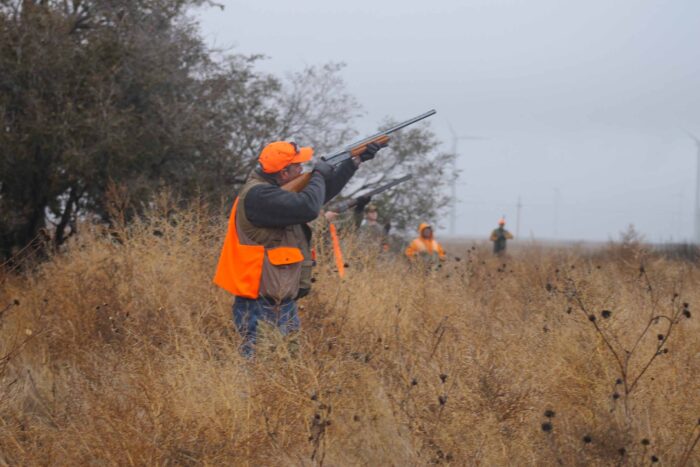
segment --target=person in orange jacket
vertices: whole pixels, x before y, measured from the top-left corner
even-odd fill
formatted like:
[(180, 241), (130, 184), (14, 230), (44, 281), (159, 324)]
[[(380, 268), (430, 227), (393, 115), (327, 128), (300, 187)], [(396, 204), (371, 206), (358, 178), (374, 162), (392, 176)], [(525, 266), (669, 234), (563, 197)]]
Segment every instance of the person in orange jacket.
[(431, 225), (427, 223), (421, 223), (418, 229), (419, 236), (413, 240), (406, 249), (405, 253), (409, 260), (414, 261), (418, 258), (420, 258), (428, 262), (442, 261), (446, 260), (446, 254), (442, 247), (434, 238), (433, 230)]

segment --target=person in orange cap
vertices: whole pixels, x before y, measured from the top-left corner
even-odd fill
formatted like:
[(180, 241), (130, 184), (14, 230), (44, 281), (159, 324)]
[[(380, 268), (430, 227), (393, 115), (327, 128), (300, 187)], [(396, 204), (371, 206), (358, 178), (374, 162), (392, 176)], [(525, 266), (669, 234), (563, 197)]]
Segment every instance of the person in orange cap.
[(514, 238), (512, 234), (505, 229), (505, 220), (503, 217), (498, 220), (498, 228), (494, 229), (490, 235), (490, 239), (494, 244), (493, 252), (497, 255), (501, 255), (505, 253), (506, 247), (506, 241)]
[(259, 155), (258, 164), (240, 190), (233, 206), (226, 235), (214, 279), (215, 284), (234, 295), (233, 314), (235, 326), (243, 338), (242, 353), (249, 357), (253, 355), (259, 324), (265, 323), (277, 329), (284, 336), (299, 330), (299, 321), (296, 300), (308, 294), (311, 286), (311, 267), (313, 263), (310, 246), (311, 230), (307, 224), (318, 216), (322, 206), (338, 194), (355, 172), (362, 161), (370, 160), (382, 146), (371, 143), (363, 154), (348, 159), (335, 167), (320, 159), (314, 165), (309, 183), (300, 192), (286, 191), (282, 186), (302, 175), (302, 164), (312, 161), (313, 151), (312, 147), (298, 147), (294, 142), (278, 141), (266, 145)]
[(442, 247), (434, 238), (433, 230), (431, 225), (427, 223), (421, 223), (418, 229), (419, 236), (413, 240), (406, 249), (405, 253), (409, 260), (414, 261), (418, 258), (422, 259), (428, 263), (433, 263), (446, 260), (446, 254)]

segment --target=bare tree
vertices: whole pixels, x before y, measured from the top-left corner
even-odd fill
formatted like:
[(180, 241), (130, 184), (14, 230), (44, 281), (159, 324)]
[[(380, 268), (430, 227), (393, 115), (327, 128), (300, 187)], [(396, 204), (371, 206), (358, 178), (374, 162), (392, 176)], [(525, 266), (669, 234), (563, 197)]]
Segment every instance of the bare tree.
[(320, 66), (311, 66), (287, 76), (280, 100), (281, 109), (279, 134), (285, 137), (296, 138), (300, 144), (311, 144), (319, 154), (327, 153), (343, 144), (347, 144), (357, 134), (352, 125), (353, 121), (361, 116), (361, 107), (354, 96), (350, 95), (340, 74), (344, 67), (343, 63), (331, 63)]

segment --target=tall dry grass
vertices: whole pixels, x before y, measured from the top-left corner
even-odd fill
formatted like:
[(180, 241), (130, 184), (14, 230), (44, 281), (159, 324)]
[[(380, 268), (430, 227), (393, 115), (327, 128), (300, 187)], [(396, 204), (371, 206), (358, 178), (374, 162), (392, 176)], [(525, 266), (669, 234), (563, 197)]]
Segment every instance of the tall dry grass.
[(438, 271), (410, 270), (402, 260), (363, 255), (348, 242), (348, 277), (340, 282), (326, 261), (318, 266), (313, 294), (300, 302), (303, 328), (300, 355), (290, 356), (285, 345), (263, 343), (254, 362), (241, 358), (230, 318), (231, 297), (210, 284), (226, 220), (211, 218), (197, 207), (177, 212), (164, 203), (146, 219), (107, 233), (95, 227), (74, 240), (65, 251), (21, 276), (4, 276), (0, 293), (0, 465), (106, 465), (225, 464), (248, 465), (644, 465), (657, 458), (665, 465), (699, 465), (700, 379), (699, 271), (696, 264), (662, 259), (640, 248), (611, 248), (595, 255), (568, 250), (543, 250), (534, 245), (505, 260), (492, 257), (487, 249), (465, 247)]

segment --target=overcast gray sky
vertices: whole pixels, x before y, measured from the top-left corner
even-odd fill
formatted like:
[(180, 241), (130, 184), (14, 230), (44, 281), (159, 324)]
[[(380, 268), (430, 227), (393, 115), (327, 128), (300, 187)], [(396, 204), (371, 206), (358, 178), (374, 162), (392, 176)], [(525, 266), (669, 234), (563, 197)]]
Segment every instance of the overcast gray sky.
[[(297, 0), (223, 0), (224, 10), (213, 8), (198, 12), (204, 34), (210, 44), (242, 53), (262, 53), (269, 57), (258, 68), (279, 75), (310, 65), (341, 61), (347, 64), (342, 76), (367, 113), (357, 127), (362, 132), (373, 131), (386, 115), (403, 120), (434, 107), (438, 112), (431, 124), (449, 151), (453, 144), (449, 123), (459, 136), (479, 135), (487, 140), (458, 140), (459, 176), (456, 234), (474, 237), (487, 235), (504, 213), (510, 230), (515, 232), (518, 196), (522, 201), (520, 238), (615, 240), (630, 222), (650, 241), (680, 240), (692, 238), (697, 155), (694, 144), (681, 129), (700, 133), (700, 0), (435, 0), (431, 2), (407, 0)], [(446, 236), (450, 216), (437, 220)]]

